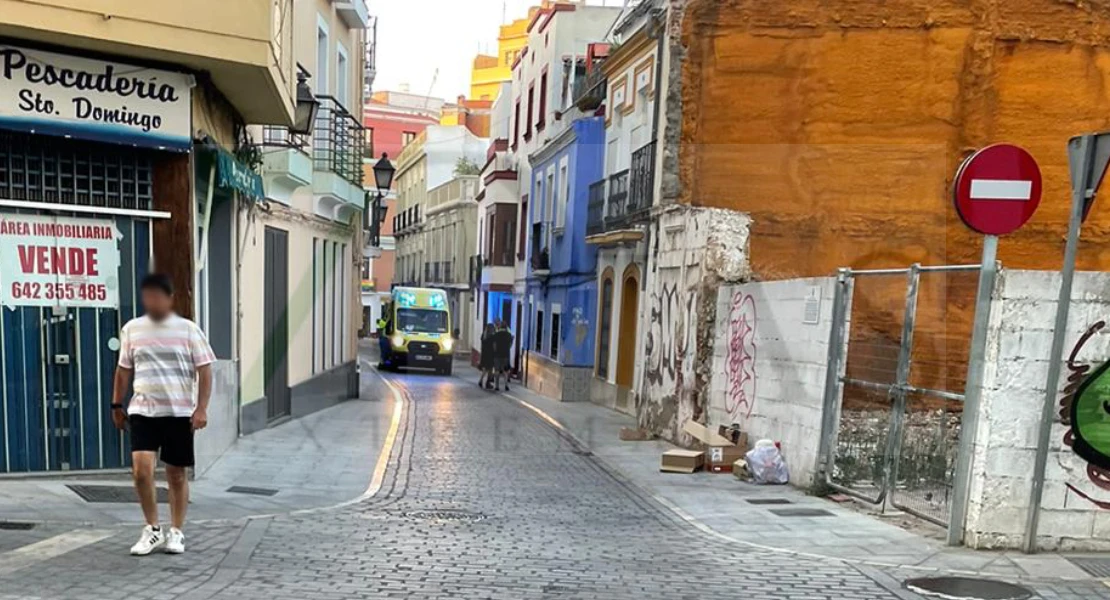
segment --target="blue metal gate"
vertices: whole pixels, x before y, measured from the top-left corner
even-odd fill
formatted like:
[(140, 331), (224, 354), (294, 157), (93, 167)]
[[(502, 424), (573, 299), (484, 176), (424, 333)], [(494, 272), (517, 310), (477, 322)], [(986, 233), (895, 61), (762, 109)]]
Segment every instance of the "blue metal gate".
[[(115, 430), (109, 415), (120, 328), (138, 314), (137, 283), (148, 271), (151, 254), (151, 221), (144, 217), (118, 215), (144, 214), (152, 209), (153, 183), (152, 153), (138, 149), (37, 135), (0, 131), (0, 201), (9, 201), (1, 211), (114, 220), (120, 234), (119, 305), (117, 309), (58, 307), (0, 307), (0, 472), (25, 472), (125, 467), (131, 458), (126, 434)], [(81, 213), (65, 210), (71, 205)]]

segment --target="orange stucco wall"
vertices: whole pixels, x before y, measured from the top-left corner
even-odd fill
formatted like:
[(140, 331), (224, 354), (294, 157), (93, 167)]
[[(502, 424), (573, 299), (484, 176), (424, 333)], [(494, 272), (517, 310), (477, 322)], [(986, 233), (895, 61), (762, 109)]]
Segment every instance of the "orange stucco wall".
[[(951, 180), (963, 158), (979, 147), (1005, 141), (1026, 147), (1042, 165), (1045, 195), (1039, 211), (1025, 229), (1000, 241), (1000, 260), (1010, 268), (1058, 269), (1061, 263), (1070, 199), (1066, 147), (1070, 135), (1110, 128), (1110, 1), (1078, 2), (1056, 0), (691, 0), (684, 21), (683, 105), (680, 162), (683, 202), (749, 212), (754, 220), (749, 251), (755, 276), (771, 279), (832, 274), (837, 267), (905, 267), (911, 264), (978, 264), (982, 239), (959, 222), (950, 198)], [(924, 278), (915, 351), (916, 383), (961, 391), (975, 277)], [(873, 345), (875, 357), (857, 363), (868, 378), (892, 377), (897, 344), (905, 286), (902, 280), (857, 287), (856, 298), (853, 333)], [(1109, 193), (1087, 222), (1080, 254), (1080, 269), (1110, 269), (1110, 197)]]
[[(1110, 2), (1075, 3), (1058, 0), (895, 0), (879, 3), (868, 0), (693, 0), (683, 23), (688, 52), (684, 73), (681, 169), (685, 202), (751, 212), (754, 220), (751, 254), (755, 272), (766, 279), (829, 274), (837, 267), (905, 266), (911, 263), (977, 263), (981, 240), (958, 222), (948, 192), (960, 160), (975, 149), (1001, 140), (1025, 146), (1043, 166), (1045, 197), (1039, 212), (1024, 230), (1002, 241), (999, 254), (1004, 265), (1016, 268), (1059, 268), (1069, 200), (1066, 141), (1079, 132), (1110, 128)], [(1110, 206), (1096, 207), (1084, 235), (1081, 268), (1110, 268)]]

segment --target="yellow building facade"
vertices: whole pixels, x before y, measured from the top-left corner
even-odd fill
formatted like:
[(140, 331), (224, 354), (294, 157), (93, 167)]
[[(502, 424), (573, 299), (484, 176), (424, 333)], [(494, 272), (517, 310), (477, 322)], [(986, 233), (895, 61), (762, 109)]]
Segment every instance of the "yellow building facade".
[(511, 79), (513, 65), (528, 42), (528, 27), (531, 21), (531, 17), (516, 20), (511, 23), (501, 26), (498, 41), (498, 56), (478, 55), (473, 61), (469, 99), (495, 101), (499, 92), (500, 84)]

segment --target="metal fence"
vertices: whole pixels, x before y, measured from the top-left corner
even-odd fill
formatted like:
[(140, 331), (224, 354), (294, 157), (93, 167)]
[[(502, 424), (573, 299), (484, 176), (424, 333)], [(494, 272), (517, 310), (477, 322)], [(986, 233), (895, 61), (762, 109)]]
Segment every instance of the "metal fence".
[(875, 504), (888, 505), (943, 526), (948, 525), (957, 462), (964, 393), (979, 266), (913, 266), (909, 268), (860, 271), (842, 269), (839, 273), (826, 388), (826, 422), (823, 446), (826, 482), (833, 488)]

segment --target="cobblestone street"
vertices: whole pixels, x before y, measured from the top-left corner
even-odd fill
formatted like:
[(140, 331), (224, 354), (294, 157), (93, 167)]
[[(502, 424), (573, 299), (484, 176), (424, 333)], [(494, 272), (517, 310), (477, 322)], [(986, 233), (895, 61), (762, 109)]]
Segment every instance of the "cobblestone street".
[[(336, 599), (405, 597), (424, 598), (689, 598), (720, 597), (752, 599), (913, 598), (887, 580), (885, 587), (850, 564), (722, 543), (697, 531), (614, 474), (593, 457), (523, 407), (462, 380), (409, 374), (387, 376), (409, 401), (381, 490), (371, 500), (341, 508), (189, 528), (189, 552), (183, 556), (155, 555), (139, 559), (126, 555), (136, 531), (117, 528), (84, 546), (5, 570), (0, 559), (0, 598), (103, 599)], [(1096, 584), (1083, 584), (1052, 597), (1099, 598)]]

